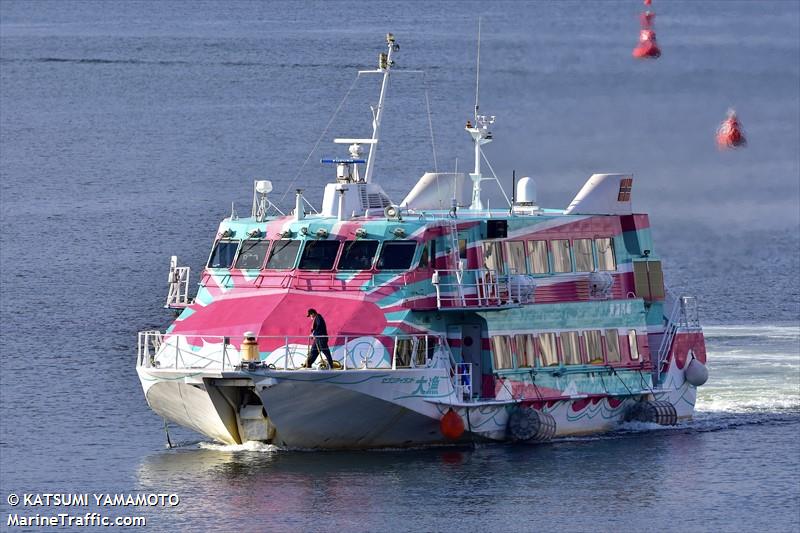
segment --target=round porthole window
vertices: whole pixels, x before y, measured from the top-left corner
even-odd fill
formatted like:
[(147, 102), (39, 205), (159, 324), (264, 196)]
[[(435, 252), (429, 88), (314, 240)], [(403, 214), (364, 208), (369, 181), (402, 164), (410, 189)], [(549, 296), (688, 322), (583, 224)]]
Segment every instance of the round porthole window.
[(464, 336), (463, 342), (464, 346), (469, 347), (473, 345), (473, 338), (470, 336), (466, 336), (465, 338)]

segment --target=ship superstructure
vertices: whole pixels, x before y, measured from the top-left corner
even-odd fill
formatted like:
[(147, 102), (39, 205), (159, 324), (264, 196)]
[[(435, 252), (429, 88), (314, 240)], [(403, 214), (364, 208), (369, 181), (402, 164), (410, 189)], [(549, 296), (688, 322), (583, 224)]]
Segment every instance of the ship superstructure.
[[(529, 177), (520, 179), (513, 199), (504, 209), (487, 209), (481, 197), (483, 146), (491, 140), (492, 117), (475, 114), (465, 127), (475, 146), (475, 167), (472, 173), (426, 173), (403, 200), (395, 203), (372, 178), (384, 99), (397, 45), (390, 33), (378, 66), (383, 82), (370, 138), (335, 139), (348, 147), (349, 158), (325, 160), (336, 167), (336, 180), (326, 186), (321, 209), (316, 213), (298, 189), (293, 213), (273, 215), (269, 181), (255, 182), (251, 217), (226, 217), (220, 224), (195, 297), (189, 295), (189, 270), (172, 261), (167, 305), (180, 313), (166, 332), (140, 332), (137, 368), (149, 406), (161, 416), (226, 444), (257, 440), (299, 448), (374, 448), (470, 441), (544, 441), (560, 436), (604, 432), (630, 419), (670, 424), (692, 415), (697, 387), (707, 379), (704, 342), (693, 297), (674, 297), (665, 290), (660, 259), (651, 239), (648, 215), (632, 211), (632, 174), (593, 174), (566, 209), (548, 209), (537, 206), (535, 185)], [(309, 349), (310, 307), (324, 316), (336, 369), (304, 366)]]

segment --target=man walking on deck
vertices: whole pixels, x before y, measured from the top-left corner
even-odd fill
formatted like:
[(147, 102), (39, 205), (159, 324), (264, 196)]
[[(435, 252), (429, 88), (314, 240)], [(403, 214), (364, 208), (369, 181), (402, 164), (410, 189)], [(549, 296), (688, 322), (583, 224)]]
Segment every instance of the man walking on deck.
[(305, 366), (310, 369), (321, 351), (327, 359), (329, 369), (334, 369), (332, 356), (328, 344), (328, 336), (326, 324), (324, 318), (315, 309), (310, 308), (307, 313), (307, 317), (312, 317), (313, 319), (311, 332), (312, 344)]

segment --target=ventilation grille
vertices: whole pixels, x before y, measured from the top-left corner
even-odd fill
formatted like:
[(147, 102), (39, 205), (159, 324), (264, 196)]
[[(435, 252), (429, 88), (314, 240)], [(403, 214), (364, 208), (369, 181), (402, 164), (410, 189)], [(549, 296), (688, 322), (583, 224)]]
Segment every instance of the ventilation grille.
[(361, 185), (359, 189), (363, 209), (368, 209), (377, 208), (382, 209), (392, 204), (391, 201), (385, 194), (379, 193), (368, 193), (365, 185)]

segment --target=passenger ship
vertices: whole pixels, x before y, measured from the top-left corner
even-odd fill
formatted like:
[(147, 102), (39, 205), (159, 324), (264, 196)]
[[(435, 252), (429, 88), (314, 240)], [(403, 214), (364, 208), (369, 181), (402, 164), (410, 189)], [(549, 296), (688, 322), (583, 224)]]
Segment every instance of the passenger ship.
[[(563, 436), (606, 432), (631, 419), (667, 425), (692, 416), (697, 387), (707, 380), (704, 340), (693, 297), (674, 297), (664, 289), (661, 262), (651, 239), (648, 215), (632, 211), (632, 175), (593, 174), (565, 210), (538, 206), (535, 183), (525, 176), (516, 184), (514, 197), (501, 210), (486, 207), (481, 185), (492, 178), (482, 174), (483, 145), (491, 141), (492, 117), (475, 114), (465, 127), (475, 147), (473, 173), (425, 173), (402, 201), (392, 200), (372, 177), (388, 81), (398, 47), (391, 33), (375, 71), (383, 79), (371, 137), (333, 140), (349, 148), (349, 157), (324, 161), (336, 166), (335, 181), (326, 185), (318, 212), (297, 189), (294, 210), (286, 216), (269, 200), (271, 182), (255, 181), (251, 217), (226, 217), (220, 224), (195, 297), (189, 295), (189, 269), (171, 261), (167, 306), (179, 315), (167, 330), (139, 332), (137, 369), (148, 405), (160, 416), (223, 443), (262, 441), (290, 448), (347, 449), (414, 446), (487, 441), (540, 442)], [(311, 320), (305, 316), (312, 307), (326, 319), (335, 369), (328, 368), (322, 355), (316, 367), (306, 368)]]

